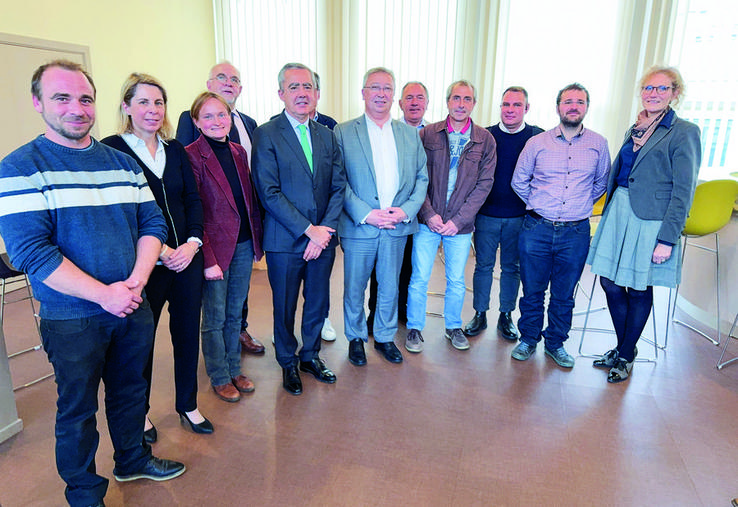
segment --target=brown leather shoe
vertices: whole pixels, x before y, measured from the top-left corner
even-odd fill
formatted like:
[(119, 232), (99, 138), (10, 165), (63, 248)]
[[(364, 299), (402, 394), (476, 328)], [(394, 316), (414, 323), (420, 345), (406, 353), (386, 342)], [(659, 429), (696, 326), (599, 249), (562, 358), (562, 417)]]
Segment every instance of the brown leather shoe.
[(252, 380), (245, 375), (241, 374), (232, 379), (233, 384), (237, 390), (243, 393), (249, 393), (255, 391), (255, 386)]
[(243, 330), (240, 335), (239, 340), (242, 347), (242, 351), (252, 354), (262, 354), (265, 352), (265, 348), (263, 344), (254, 338), (249, 334), (247, 330)]
[(233, 384), (229, 383), (224, 385), (212, 386), (214, 391), (219, 398), (227, 402), (234, 403), (240, 401), (240, 396), (239, 392)]

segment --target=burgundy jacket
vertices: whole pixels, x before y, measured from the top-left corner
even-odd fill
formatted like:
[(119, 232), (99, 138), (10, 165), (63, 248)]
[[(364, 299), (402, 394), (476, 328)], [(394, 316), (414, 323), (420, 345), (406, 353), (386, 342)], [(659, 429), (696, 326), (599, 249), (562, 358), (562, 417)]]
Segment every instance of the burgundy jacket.
[[(197, 140), (185, 148), (189, 158), (202, 201), (204, 219), (203, 250), (205, 268), (211, 267), (217, 264), (223, 271), (227, 270), (234, 254), (240, 229), (240, 218), (230, 185), (213, 151), (202, 134)], [(262, 241), (262, 219), (258, 199), (253, 186), (246, 151), (242, 146), (231, 142), (230, 147), (244, 194), (244, 199), (248, 213), (255, 257), (257, 261), (263, 256)]]
[(471, 123), (470, 139), (464, 148), (460, 157), (455, 188), (447, 204), (446, 201), (450, 164), (450, 155), (447, 128), (447, 118), (442, 121), (428, 125), (419, 132), (427, 157), (427, 166), (429, 183), (426, 198), (418, 214), (421, 224), (436, 214), (440, 215), (444, 223), (452, 220), (458, 229), (459, 234), (473, 233), (476, 214), (485, 201), (492, 188), (497, 157), (494, 137), (485, 129)]

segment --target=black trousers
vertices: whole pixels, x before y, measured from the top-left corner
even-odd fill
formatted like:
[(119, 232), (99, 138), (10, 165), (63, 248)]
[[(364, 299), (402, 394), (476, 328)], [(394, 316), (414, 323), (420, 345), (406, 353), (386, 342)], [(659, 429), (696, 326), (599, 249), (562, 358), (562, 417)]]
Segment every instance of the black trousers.
[(300, 287), (302, 282), (304, 301), (301, 326), (302, 346), (298, 356), (301, 361), (309, 361), (319, 354), (321, 343), (321, 331), (329, 305), (330, 276), (335, 258), (335, 248), (329, 248), (324, 250), (318, 258), (310, 261), (303, 260), (302, 253), (282, 252), (266, 252), (268, 275), (273, 295), (274, 321), (274, 340), (277, 363), (285, 369), (297, 364), (297, 340), (295, 336), (295, 318)]
[[(188, 412), (197, 408), (197, 375), (200, 341), (200, 320), (203, 278), (203, 259), (202, 252), (198, 252), (188, 267), (179, 274), (163, 266), (156, 266), (151, 274), (145, 289), (154, 317), (154, 324), (156, 329), (165, 302), (169, 302), (168, 310), (170, 318), (169, 323), (174, 359), (174, 376), (176, 396), (175, 409), (179, 412)], [(148, 413), (152, 378), (153, 356), (153, 345), (143, 374), (147, 380), (146, 407)]]

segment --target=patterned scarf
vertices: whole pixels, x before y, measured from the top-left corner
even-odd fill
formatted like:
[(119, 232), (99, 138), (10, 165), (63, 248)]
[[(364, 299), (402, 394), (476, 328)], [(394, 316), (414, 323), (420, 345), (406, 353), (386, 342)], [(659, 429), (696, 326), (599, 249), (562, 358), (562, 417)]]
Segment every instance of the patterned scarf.
[(664, 116), (671, 109), (668, 107), (654, 118), (649, 118), (645, 110), (641, 111), (638, 115), (637, 120), (631, 130), (631, 137), (633, 141), (633, 151), (636, 152), (646, 143)]

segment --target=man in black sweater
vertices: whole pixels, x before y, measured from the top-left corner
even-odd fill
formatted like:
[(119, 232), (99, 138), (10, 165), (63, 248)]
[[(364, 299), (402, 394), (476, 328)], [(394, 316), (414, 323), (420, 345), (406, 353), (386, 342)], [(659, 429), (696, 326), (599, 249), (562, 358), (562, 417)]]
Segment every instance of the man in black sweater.
[(529, 108), (527, 91), (517, 85), (506, 89), (503, 94), (501, 106), (501, 123), (488, 127), (497, 144), (497, 164), (493, 188), (477, 215), (475, 223), (474, 242), (476, 253), (476, 263), (473, 278), (473, 306), (476, 314), (464, 328), (464, 335), (475, 336), (487, 327), (486, 312), (489, 308), (490, 294), (497, 249), (499, 246), (501, 268), (499, 317), (497, 328), (503, 337), (510, 340), (516, 340), (520, 337), (510, 314), (516, 306), (520, 282), (518, 244), (518, 236), (526, 210), (523, 202), (511, 188), (511, 180), (519, 156), (527, 141), (533, 136), (543, 132), (541, 128), (526, 124), (523, 119)]

